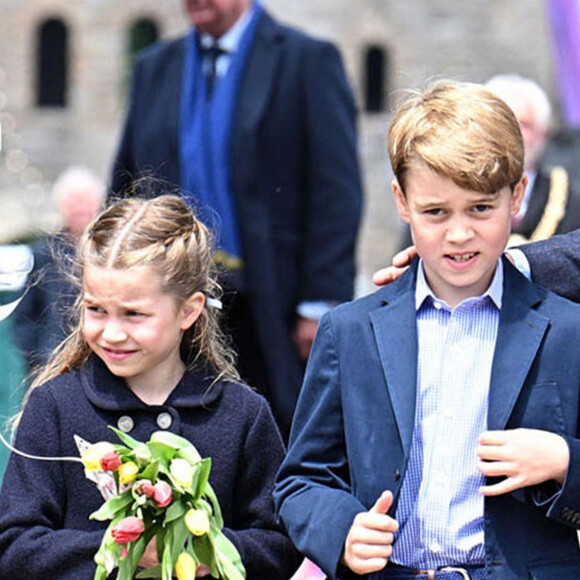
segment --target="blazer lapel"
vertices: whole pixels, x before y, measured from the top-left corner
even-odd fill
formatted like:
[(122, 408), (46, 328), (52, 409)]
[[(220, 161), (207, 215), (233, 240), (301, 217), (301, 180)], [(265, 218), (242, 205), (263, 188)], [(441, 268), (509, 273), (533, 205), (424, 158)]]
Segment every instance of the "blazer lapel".
[(232, 151), (234, 191), (248, 191), (247, 184), (252, 174), (252, 163), (256, 161), (256, 156), (253, 137), (256, 133), (258, 125), (265, 112), (275, 77), (281, 53), (280, 48), (281, 35), (277, 31), (277, 25), (267, 13), (263, 11), (260, 21), (257, 26), (253, 45), (248, 56), (241, 88), (240, 98), (235, 112), (232, 129)]
[(392, 286), (385, 289), (384, 306), (370, 313), (371, 321), (381, 363), (385, 377), (391, 405), (395, 416), (401, 442), (405, 456), (409, 455), (413, 432), (416, 400), (417, 370), (417, 341), (414, 288), (416, 269), (416, 263), (414, 268)]
[(503, 300), (490, 384), (488, 415), (488, 430), (504, 430), (513, 409), (549, 324), (549, 319), (537, 312), (534, 308), (542, 299), (542, 293), (504, 260), (504, 270), (505, 274)]

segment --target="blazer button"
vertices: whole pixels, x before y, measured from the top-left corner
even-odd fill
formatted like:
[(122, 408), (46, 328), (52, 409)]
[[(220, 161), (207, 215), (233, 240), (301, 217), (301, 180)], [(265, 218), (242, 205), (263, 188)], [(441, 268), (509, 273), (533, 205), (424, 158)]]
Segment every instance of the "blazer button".
[(158, 415), (158, 416), (156, 420), (158, 427), (165, 430), (170, 428), (172, 424), (172, 419), (171, 415), (167, 412), (163, 412)]
[(399, 481), (401, 478), (401, 474), (400, 470), (396, 469), (394, 473), (394, 479), (395, 481)]
[(118, 429), (124, 433), (128, 433), (133, 430), (134, 426), (134, 421), (130, 416), (124, 415), (118, 419), (117, 424)]

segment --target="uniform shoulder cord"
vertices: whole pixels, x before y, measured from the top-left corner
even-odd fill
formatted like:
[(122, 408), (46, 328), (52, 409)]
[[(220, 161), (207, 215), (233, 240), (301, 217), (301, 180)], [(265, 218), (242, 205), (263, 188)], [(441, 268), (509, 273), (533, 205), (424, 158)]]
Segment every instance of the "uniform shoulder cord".
[(550, 172), (550, 187), (548, 199), (541, 218), (532, 234), (527, 238), (519, 234), (512, 234), (507, 247), (514, 247), (529, 242), (544, 240), (553, 236), (556, 232), (558, 227), (565, 215), (569, 194), (569, 179), (567, 171), (561, 166), (554, 166)]

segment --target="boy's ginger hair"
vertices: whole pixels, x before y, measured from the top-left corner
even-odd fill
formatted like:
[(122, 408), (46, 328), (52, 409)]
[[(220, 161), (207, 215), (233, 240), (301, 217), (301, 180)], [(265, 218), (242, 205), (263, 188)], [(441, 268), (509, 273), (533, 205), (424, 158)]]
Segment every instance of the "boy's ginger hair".
[(492, 194), (508, 185), (512, 190), (523, 177), (524, 149), (523, 141), (517, 118), (505, 102), (479, 84), (453, 81), (437, 81), (422, 92), (415, 92), (396, 110), (388, 135), (389, 156), (397, 182), (404, 194), (406, 174), (412, 164), (420, 161), (440, 176), (450, 179), (462, 189)]

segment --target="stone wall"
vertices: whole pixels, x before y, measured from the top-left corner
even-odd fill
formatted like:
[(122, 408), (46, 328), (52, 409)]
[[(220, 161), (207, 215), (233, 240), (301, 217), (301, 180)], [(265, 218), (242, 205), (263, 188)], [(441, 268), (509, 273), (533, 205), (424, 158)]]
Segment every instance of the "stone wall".
[[(139, 17), (153, 17), (165, 37), (180, 34), (186, 27), (180, 0), (35, 0), (31, 2), (0, 0), (0, 121), (3, 126), (3, 151), (0, 155), (0, 242), (9, 241), (32, 229), (55, 228), (48, 194), (53, 179), (66, 166), (79, 163), (88, 165), (106, 179), (124, 114), (127, 82), (125, 57), (128, 27)], [(349, 0), (263, 0), (273, 14), (316, 35), (332, 39), (339, 45), (360, 108), (363, 102), (363, 66), (365, 50), (370, 44), (384, 47), (390, 64), (385, 88), (391, 101), (396, 101), (401, 89), (420, 86), (428, 79), (445, 77), (481, 81), (498, 72), (517, 72), (535, 79), (548, 90), (557, 106), (549, 34), (542, 0)], [(390, 196), (391, 176), (386, 154), (385, 135), (389, 120), (389, 110), (376, 114), (360, 114), (360, 147), (365, 181), (366, 211), (359, 246), (359, 293), (372, 289), (370, 277), (374, 269), (388, 262), (396, 246), (399, 225)], [(50, 16), (64, 19), (71, 33), (71, 59), (69, 105), (64, 109), (38, 109), (35, 105), (35, 49), (38, 24)]]

